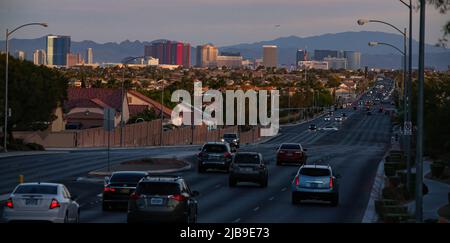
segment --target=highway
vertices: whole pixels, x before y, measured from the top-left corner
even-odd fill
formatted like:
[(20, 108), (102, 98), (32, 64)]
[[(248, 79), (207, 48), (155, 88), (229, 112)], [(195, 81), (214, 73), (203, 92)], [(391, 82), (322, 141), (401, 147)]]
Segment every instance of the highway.
[[(367, 115), (365, 110), (339, 109), (335, 113), (345, 112), (348, 118), (339, 124), (334, 121), (326, 121), (321, 117), (309, 122), (297, 125), (283, 126), (278, 136), (261, 144), (243, 145), (240, 150), (260, 152), (268, 164), (269, 172), (269, 184), (267, 188), (261, 188), (250, 183), (233, 188), (228, 187), (228, 174), (221, 172), (210, 172), (199, 174), (196, 167), (195, 155), (198, 151), (199, 146), (115, 150), (111, 152), (112, 163), (117, 163), (131, 159), (150, 157), (176, 156), (185, 158), (193, 164), (190, 170), (178, 173), (186, 179), (192, 189), (201, 192), (197, 199), (199, 207), (198, 221), (202, 223), (260, 223), (329, 222), (339, 222), (358, 223), (363, 218), (378, 165), (389, 146), (391, 137), (391, 122), (389, 116), (374, 109), (371, 115)], [(103, 186), (102, 180), (82, 180), (88, 172), (106, 166), (106, 151), (79, 151), (58, 154), (26, 156), (5, 158), (0, 160), (0, 194), (9, 193), (17, 183), (17, 174), (24, 174), (27, 181), (48, 181), (64, 183), (74, 195), (79, 197), (78, 201), (81, 206), (81, 222), (90, 223), (109, 223), (126, 222), (126, 210), (103, 212), (101, 208), (101, 194)], [(335, 172), (341, 175), (340, 182), (340, 204), (336, 207), (331, 207), (327, 203), (313, 202), (291, 205), (290, 184), (299, 166), (275, 166), (276, 147), (283, 142), (298, 142), (308, 149), (308, 163), (330, 164)], [(339, 131), (308, 131), (309, 124), (316, 124), (318, 128), (336, 123)]]

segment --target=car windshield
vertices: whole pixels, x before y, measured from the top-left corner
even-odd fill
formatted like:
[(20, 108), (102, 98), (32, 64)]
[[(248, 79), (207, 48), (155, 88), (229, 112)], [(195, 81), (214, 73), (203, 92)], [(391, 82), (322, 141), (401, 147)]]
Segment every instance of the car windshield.
[(15, 190), (14, 194), (51, 194), (56, 195), (57, 193), (57, 186), (53, 185), (21, 185)]
[(300, 172), (301, 175), (312, 176), (330, 176), (330, 171), (328, 169), (318, 168), (302, 168)]
[(170, 182), (172, 183), (164, 182), (147, 182), (143, 183), (138, 184), (137, 192), (140, 194), (149, 195), (170, 195), (179, 194), (180, 192), (180, 186), (176, 183)]
[(234, 163), (240, 164), (238, 163), (253, 164), (258, 164), (260, 163), (260, 159), (258, 154), (236, 154), (234, 159)]
[(237, 138), (237, 135), (235, 134), (224, 134), (223, 137), (226, 138), (234, 138), (232, 139)]
[(280, 148), (281, 149), (294, 149), (298, 150), (300, 149), (300, 145), (296, 144), (282, 144)]
[(145, 174), (127, 173), (120, 173), (118, 174), (113, 174), (110, 181), (113, 183), (128, 182), (134, 182), (136, 183), (140, 181), (145, 175)]
[(212, 153), (223, 153), (227, 152), (227, 147), (225, 145), (215, 144), (206, 144), (208, 145), (204, 145), (203, 150), (204, 151)]

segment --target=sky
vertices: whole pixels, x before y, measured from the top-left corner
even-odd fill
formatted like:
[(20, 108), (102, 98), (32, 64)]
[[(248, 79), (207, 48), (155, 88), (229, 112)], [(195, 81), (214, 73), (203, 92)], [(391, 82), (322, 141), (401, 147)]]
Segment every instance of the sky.
[[(295, 35), (303, 37), (348, 31), (380, 31), (396, 33), (387, 26), (373, 23), (362, 26), (356, 24), (357, 19), (362, 18), (383, 20), (391, 23), (402, 29), (408, 26), (408, 9), (399, 0), (119, 0), (0, 0), (0, 39), (4, 40), (4, 32), (7, 28), (11, 29), (28, 22), (48, 22), (49, 28), (31, 26), (14, 33), (14, 38), (26, 39), (39, 37), (49, 34), (70, 35), (74, 41), (91, 40), (101, 43), (129, 40), (151, 41), (157, 39), (168, 39), (188, 42), (194, 45), (209, 43), (221, 46), (275, 39), (279, 37)], [(450, 17), (441, 14), (431, 6), (427, 6), (426, 21), (426, 42), (433, 44), (442, 36), (441, 28)], [(419, 14), (414, 11), (413, 38), (418, 39), (418, 28)]]

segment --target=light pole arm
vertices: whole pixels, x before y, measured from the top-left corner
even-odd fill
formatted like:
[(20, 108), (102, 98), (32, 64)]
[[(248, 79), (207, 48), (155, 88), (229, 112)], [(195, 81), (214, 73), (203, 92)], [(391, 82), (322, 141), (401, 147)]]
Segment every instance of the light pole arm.
[(395, 49), (403, 55), (405, 55), (405, 52), (401, 51), (400, 49), (393, 45), (387, 43), (379, 42), (378, 41), (378, 45), (384, 45), (389, 46)]
[(18, 27), (8, 32), (7, 30), (7, 35), (6, 33), (7, 37), (8, 37), (13, 34), (13, 33), (19, 29), (24, 27), (27, 26), (34, 25), (38, 25), (42, 26), (47, 27), (47, 24), (43, 23), (27, 23), (29, 24), (25, 24)]
[(369, 20), (369, 22), (380, 23), (387, 25), (393, 28), (403, 35), (404, 36), (406, 36), (406, 32), (404, 32), (395, 26), (387, 22), (382, 21), (378, 20)]
[(403, 0), (398, 0), (402, 3), (407, 7), (410, 8), (412, 8), (411, 0), (410, 0), (410, 4), (405, 3)]

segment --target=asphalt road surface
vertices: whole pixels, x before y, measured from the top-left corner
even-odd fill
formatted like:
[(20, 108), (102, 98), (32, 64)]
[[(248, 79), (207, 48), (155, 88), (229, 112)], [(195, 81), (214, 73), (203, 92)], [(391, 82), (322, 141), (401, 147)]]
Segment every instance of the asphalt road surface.
[[(201, 192), (197, 199), (199, 207), (198, 221), (204, 223), (264, 223), (281, 222), (285, 223), (304, 222), (361, 222), (365, 211), (378, 165), (389, 146), (391, 135), (391, 124), (389, 116), (373, 110), (372, 115), (367, 115), (365, 110), (356, 110), (345, 109), (336, 111), (337, 114), (345, 112), (348, 118), (342, 122), (326, 121), (321, 117), (307, 123), (282, 127), (279, 135), (264, 143), (252, 145), (243, 145), (240, 150), (260, 152), (269, 165), (269, 183), (267, 188), (261, 188), (257, 185), (240, 183), (236, 188), (228, 188), (228, 174), (221, 172), (210, 172), (198, 174), (194, 155), (198, 152), (198, 146), (163, 148), (115, 150), (111, 152), (111, 163), (117, 163), (131, 159), (147, 157), (183, 157), (192, 162), (191, 170), (178, 173), (186, 179), (192, 189)], [(64, 183), (74, 195), (78, 196), (78, 201), (81, 206), (81, 222), (91, 223), (126, 222), (126, 211), (122, 210), (103, 212), (101, 208), (101, 194), (103, 186), (102, 180), (84, 180), (88, 172), (106, 166), (106, 151), (80, 151), (57, 154), (27, 156), (4, 158), (0, 160), (0, 194), (8, 193), (15, 187), (18, 174), (24, 174), (26, 181), (48, 181)], [(298, 142), (308, 149), (308, 163), (329, 164), (340, 176), (340, 201), (338, 207), (332, 207), (325, 203), (312, 201), (298, 205), (291, 205), (290, 184), (299, 166), (275, 166), (276, 147), (283, 142)], [(316, 124), (318, 128), (332, 124), (338, 127), (339, 131), (308, 131), (309, 124)]]

